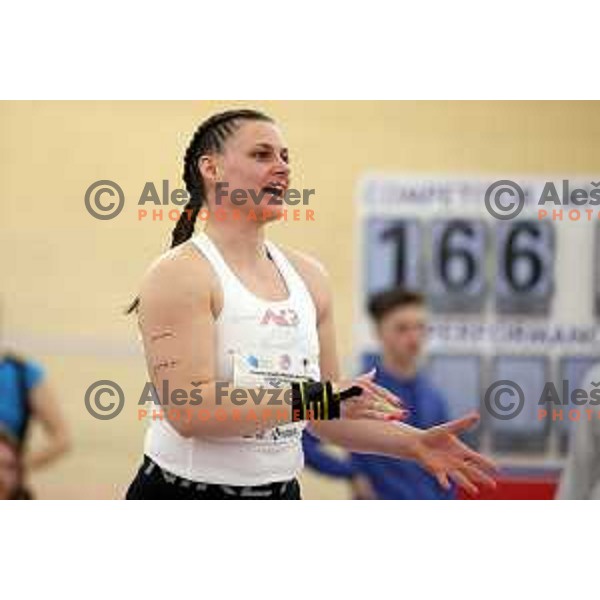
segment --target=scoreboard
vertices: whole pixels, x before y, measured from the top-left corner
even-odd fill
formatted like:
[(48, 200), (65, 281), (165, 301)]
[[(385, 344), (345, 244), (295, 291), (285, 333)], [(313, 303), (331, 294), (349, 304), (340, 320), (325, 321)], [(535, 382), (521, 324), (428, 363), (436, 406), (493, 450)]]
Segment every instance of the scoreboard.
[[(494, 177), (454, 178), (371, 174), (362, 179), (357, 194), (357, 246), (356, 301), (354, 325), (355, 369), (359, 370), (371, 362), (378, 347), (365, 310), (370, 294), (398, 285), (424, 293), (430, 312), (429, 343), (423, 366), (448, 400), (453, 418), (475, 407), (482, 413), (482, 424), (470, 441), (484, 450), (517, 464), (560, 465), (568, 444), (568, 433), (571, 427), (566, 396), (561, 420), (541, 419), (539, 399), (546, 384), (551, 381), (564, 396), (565, 379), (570, 389), (588, 386), (587, 373), (600, 359), (600, 263), (596, 259), (600, 250), (600, 219), (570, 218), (568, 206), (546, 208), (546, 215), (540, 215), (538, 201), (548, 181), (561, 182), (565, 177), (513, 177), (524, 193), (524, 207), (515, 218), (498, 218), (486, 207), (486, 192), (495, 182)], [(515, 382), (523, 392), (524, 404), (518, 415), (510, 419), (494, 418), (482, 400), (490, 386), (501, 379)], [(591, 178), (578, 177), (569, 179), (572, 187), (590, 188)], [(553, 214), (551, 208), (563, 209)]]
[[(554, 230), (550, 222), (520, 219), (512, 223), (500, 222), (494, 227), (481, 219), (460, 217), (434, 218), (428, 222), (420, 222), (416, 219), (390, 216), (373, 216), (365, 220), (367, 261), (366, 268), (367, 289), (370, 294), (391, 284), (425, 292), (434, 311), (442, 313), (482, 313), (487, 296), (493, 293), (497, 312), (507, 314), (547, 314), (552, 300), (554, 285)], [(491, 259), (495, 262), (493, 270), (488, 268)]]

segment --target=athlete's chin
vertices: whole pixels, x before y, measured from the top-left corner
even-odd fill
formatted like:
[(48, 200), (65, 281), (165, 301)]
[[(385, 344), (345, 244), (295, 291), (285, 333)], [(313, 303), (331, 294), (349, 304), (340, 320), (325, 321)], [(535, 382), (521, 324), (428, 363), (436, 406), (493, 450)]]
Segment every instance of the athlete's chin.
[(284, 209), (282, 205), (269, 205), (262, 207), (261, 213), (262, 211), (262, 220), (265, 222), (269, 222), (278, 220), (282, 217), (284, 213)]

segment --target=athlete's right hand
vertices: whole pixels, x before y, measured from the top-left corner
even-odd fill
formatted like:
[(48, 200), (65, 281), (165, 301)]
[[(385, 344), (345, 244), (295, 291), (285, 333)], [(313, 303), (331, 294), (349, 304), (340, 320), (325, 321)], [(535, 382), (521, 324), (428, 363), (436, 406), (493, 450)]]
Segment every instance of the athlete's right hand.
[(356, 385), (362, 389), (362, 393), (342, 401), (341, 406), (341, 418), (348, 419), (362, 419), (396, 421), (405, 420), (408, 416), (408, 411), (404, 409), (401, 399), (382, 387), (374, 383), (373, 379), (376, 371), (375, 367), (369, 372), (349, 381), (337, 382), (333, 384), (334, 392), (340, 392)]

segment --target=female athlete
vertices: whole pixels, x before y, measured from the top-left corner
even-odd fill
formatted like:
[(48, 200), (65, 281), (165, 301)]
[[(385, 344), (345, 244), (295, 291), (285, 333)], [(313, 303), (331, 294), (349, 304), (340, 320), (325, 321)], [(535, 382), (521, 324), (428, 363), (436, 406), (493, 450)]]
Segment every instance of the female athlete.
[[(152, 406), (153, 416), (145, 441), (144, 461), (127, 492), (127, 499), (301, 499), (297, 477), (303, 465), (301, 431), (307, 424), (317, 436), (355, 452), (378, 453), (417, 461), (447, 488), (451, 479), (473, 493), (479, 485), (493, 485), (494, 464), (462, 443), (457, 436), (477, 424), (477, 413), (427, 430), (418, 430), (399, 422), (403, 417), (401, 400), (372, 382), (373, 372), (349, 381), (341, 381), (335, 342), (332, 292), (324, 268), (313, 257), (275, 244), (265, 237), (266, 225), (281, 218), (291, 177), (288, 152), (279, 128), (271, 118), (255, 110), (233, 110), (214, 115), (198, 127), (185, 154), (183, 176), (190, 199), (173, 231), (171, 249), (153, 263), (143, 278), (138, 296), (128, 312), (137, 311), (148, 371), (161, 406)], [(207, 223), (202, 233), (193, 233), (197, 219)]]

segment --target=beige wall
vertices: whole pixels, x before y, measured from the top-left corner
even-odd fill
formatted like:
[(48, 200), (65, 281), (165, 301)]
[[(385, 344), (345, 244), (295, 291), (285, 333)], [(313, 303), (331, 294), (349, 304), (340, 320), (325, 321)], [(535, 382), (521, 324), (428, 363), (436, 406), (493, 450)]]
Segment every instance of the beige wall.
[[(0, 219), (0, 260), (2, 276), (3, 326), (7, 339), (46, 364), (74, 429), (76, 445), (70, 457), (34, 479), (44, 496), (111, 496), (114, 484), (126, 483), (141, 452), (142, 426), (136, 422), (136, 403), (145, 375), (141, 357), (131, 350), (136, 338), (134, 321), (121, 315), (147, 265), (166, 245), (173, 222), (137, 221), (137, 201), (146, 181), (170, 180), (173, 186), (183, 187), (180, 177), (181, 158), (190, 133), (209, 113), (238, 104), (262, 108), (280, 121), (290, 146), (295, 186), (317, 189), (311, 208), (315, 208), (315, 221), (273, 225), (272, 239), (317, 255), (329, 270), (335, 286), (340, 355), (351, 353), (354, 193), (359, 176), (369, 170), (416, 173), (476, 174), (481, 173), (597, 173), (600, 153), (600, 103), (583, 102), (35, 102), (0, 102), (0, 195), (3, 209)], [(112, 422), (92, 420), (83, 407), (84, 392), (93, 381), (105, 378), (119, 381), (130, 399), (123, 414)], [(128, 202), (120, 216), (110, 221), (96, 221), (84, 210), (83, 197), (88, 185), (99, 179), (115, 180), (124, 190)], [(344, 488), (307, 477), (307, 496), (339, 496)]]

